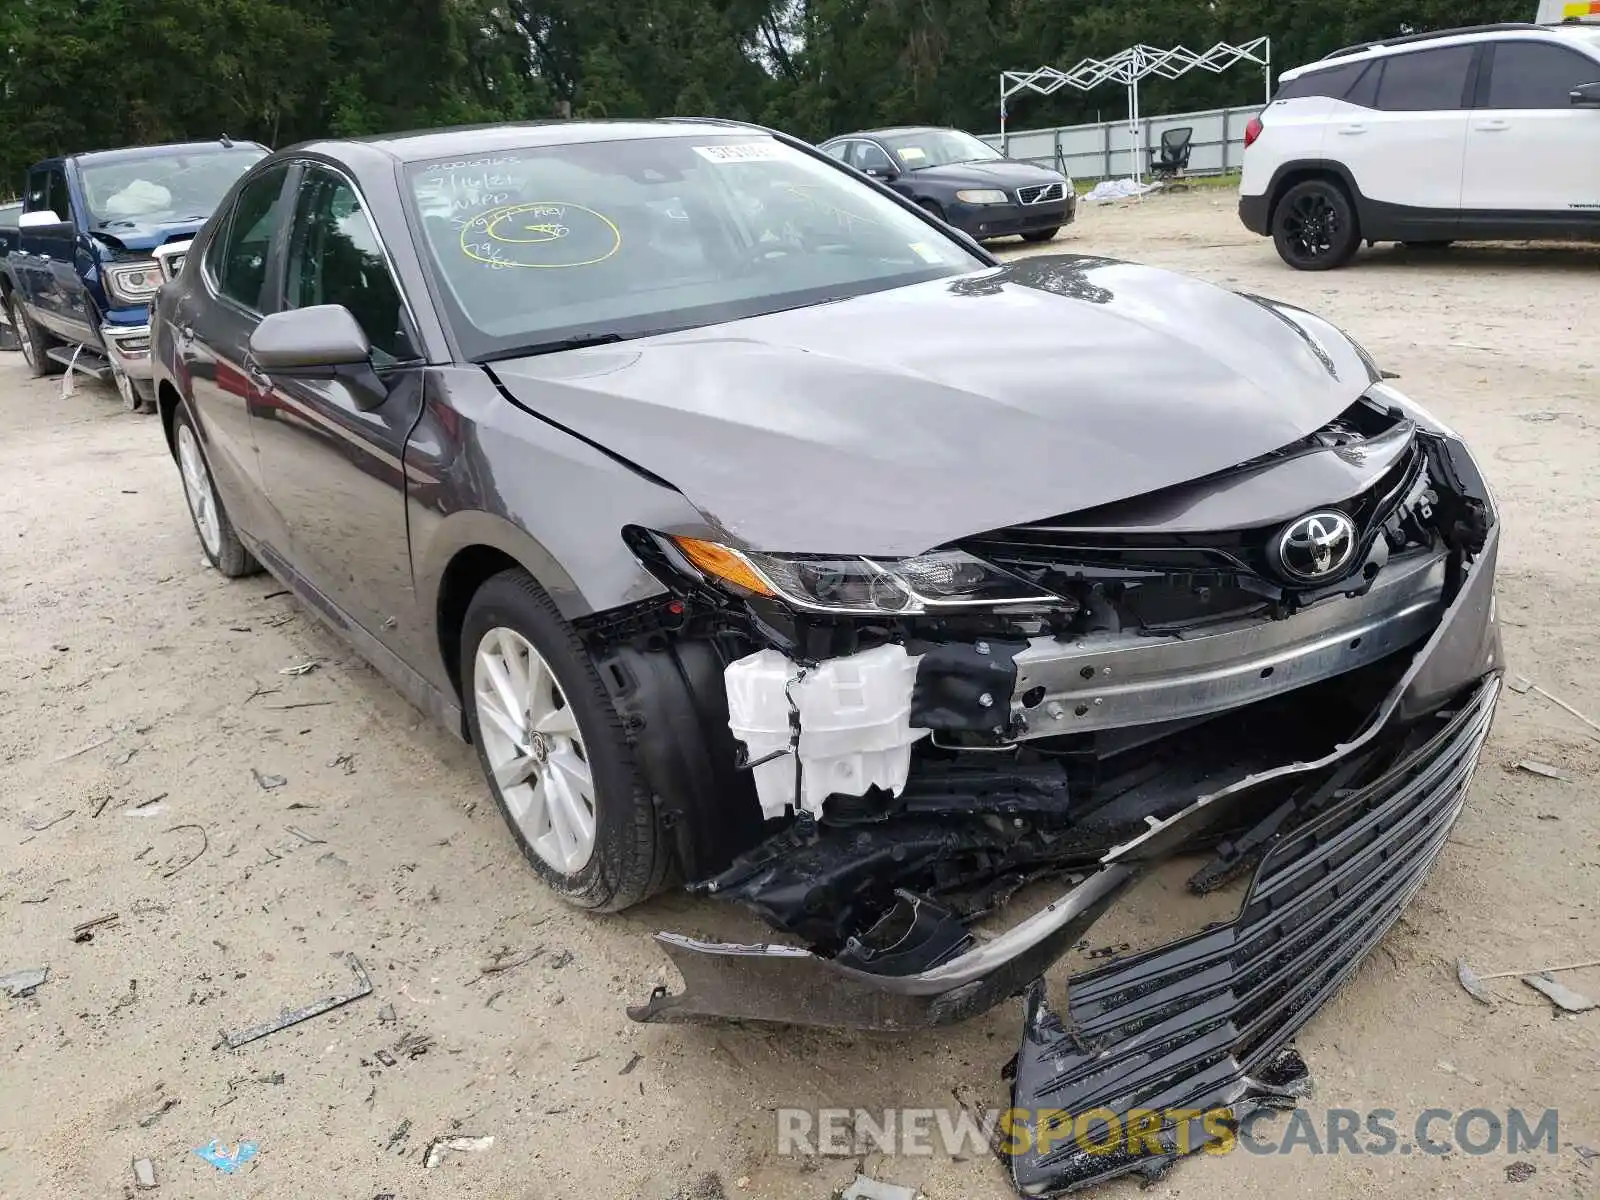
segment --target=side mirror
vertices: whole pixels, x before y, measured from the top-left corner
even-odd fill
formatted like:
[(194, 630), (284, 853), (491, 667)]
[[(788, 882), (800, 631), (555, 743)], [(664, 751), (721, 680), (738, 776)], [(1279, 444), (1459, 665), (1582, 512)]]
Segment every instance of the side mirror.
[(321, 305), (278, 312), (264, 318), (249, 338), (249, 350), (256, 363), (266, 372), (292, 375), (332, 377), (340, 367), (354, 367), (371, 364), (371, 346), (366, 334), (349, 310), (341, 305)]
[(899, 172), (892, 167), (887, 166), (865, 167), (865, 173), (885, 183), (891, 182), (899, 177)]
[(60, 228), (68, 223), (52, 210), (46, 209), (22, 213), (18, 219), (18, 229), (23, 230)]
[(369, 338), (349, 310), (341, 305), (322, 305), (273, 313), (263, 319), (249, 338), (249, 351), (255, 367), (264, 374), (311, 379), (337, 380), (345, 383), (356, 406), (365, 412), (380, 407), (387, 398), (387, 387), (373, 365)]
[(1600, 81), (1579, 86), (1570, 92), (1570, 103), (1575, 106), (1588, 107), (1600, 107)]

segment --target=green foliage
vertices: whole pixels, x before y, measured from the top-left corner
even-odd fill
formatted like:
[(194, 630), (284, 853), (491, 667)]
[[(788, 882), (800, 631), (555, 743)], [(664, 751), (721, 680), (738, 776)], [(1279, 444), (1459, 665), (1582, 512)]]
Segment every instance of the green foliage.
[[(882, 124), (930, 122), (986, 132), (995, 128), (999, 72), (1048, 64), (1062, 67), (1139, 42), (1197, 48), (1269, 34), (1279, 66), (1304, 62), (1340, 45), (1415, 29), (1532, 17), (1535, 0), (1346, 0), (1340, 5), (1237, 0), (885, 0), (323, 0), (4, 0), (0, 10), (0, 197), (19, 190), (24, 167), (49, 154), (225, 134), (280, 146), (303, 140), (481, 121), (703, 114), (759, 121), (810, 138)], [(1143, 99), (1148, 113), (1256, 102), (1261, 94), (1260, 74), (1242, 66), (1218, 76), (1200, 73), (1147, 85)], [(1097, 92), (1015, 97), (1009, 118), (1016, 127), (1062, 124), (1121, 112), (1123, 96), (1109, 85)]]

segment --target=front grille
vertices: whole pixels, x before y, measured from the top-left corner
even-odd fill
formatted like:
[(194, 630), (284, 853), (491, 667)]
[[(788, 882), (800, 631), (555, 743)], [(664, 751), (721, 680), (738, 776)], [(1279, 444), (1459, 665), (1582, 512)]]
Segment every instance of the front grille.
[(1019, 188), (1016, 194), (1018, 202), (1024, 205), (1029, 205), (1062, 200), (1064, 193), (1064, 185), (1060, 183), (1051, 183), (1043, 185), (1032, 186)]
[[(962, 540), (961, 548), (1023, 577), (1037, 580), (1042, 572), (1057, 570), (1070, 576), (1084, 570), (1108, 581), (1120, 573), (1161, 572), (1183, 577), (1215, 572), (1247, 574), (1280, 586), (1282, 582), (1270, 560), (1268, 546), (1282, 524), (1220, 532), (1144, 533), (1119, 530), (1118, 505), (1015, 526)], [(1359, 550), (1350, 563), (1353, 570), (1425, 474), (1425, 454), (1412, 442), (1383, 475), (1363, 492), (1327, 506), (1343, 510), (1357, 526)], [(1180, 494), (1196, 485), (1181, 485), (1169, 491)], [(1147, 502), (1165, 493), (1157, 493), (1128, 503)]]
[[(1377, 779), (1278, 842), (1262, 861), (1235, 922), (1069, 980), (1067, 1021), (1049, 1012), (1035, 992), (1016, 1071), (1013, 1105), (1024, 1110), (1061, 1110), (1074, 1115), (1108, 1107), (1113, 1113), (1233, 1107), (1237, 1116), (1273, 1091), (1262, 1081), (1296, 1032), (1356, 968), (1398, 918), (1441, 849), (1460, 811), (1492, 717), (1500, 684), (1492, 679), (1432, 739)], [(1018, 1190), (1031, 1195), (1162, 1164), (1162, 1157), (1092, 1152), (1057, 1133), (1054, 1146), (1040, 1154), (1034, 1145), (1011, 1161)], [(1182, 1144), (1197, 1150), (1205, 1141), (1196, 1120), (1185, 1143), (1170, 1124), (1160, 1134), (1168, 1162)]]

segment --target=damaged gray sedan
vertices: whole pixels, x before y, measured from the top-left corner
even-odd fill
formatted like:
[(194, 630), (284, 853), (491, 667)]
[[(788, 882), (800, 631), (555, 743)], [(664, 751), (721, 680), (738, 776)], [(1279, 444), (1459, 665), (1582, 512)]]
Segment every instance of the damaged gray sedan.
[[(240, 182), (160, 295), (154, 334), (161, 412), (204, 552), (227, 575), (268, 568), (417, 702), (475, 745), (495, 798), (535, 872), (572, 904), (616, 911), (673, 885), (756, 911), (779, 936), (759, 946), (659, 935), (684, 982), (629, 1011), (639, 1021), (734, 1018), (891, 1030), (940, 1025), (1025, 996), (1013, 1103), (1032, 1112), (1243, 1110), (1293, 1092), (1289, 1039), (1380, 939), (1420, 884), (1458, 816), (1493, 714), (1502, 667), (1493, 599), (1499, 525), (1490, 491), (1459, 437), (1392, 387), (1361, 347), (1309, 312), (1142, 266), (1072, 255), (1001, 263), (910, 204), (792, 139), (741, 125), (685, 120), (482, 128), (296, 147), (268, 157)], [(1248, 879), (1237, 916), (1170, 945), (1114, 960), (1050, 998), (1041, 977), (1136, 880), (1177, 855), (1202, 855), (1195, 893)], [(1069, 1138), (1036, 1137), (1010, 1164), (1019, 1190), (1040, 1195), (1169, 1160), (1194, 1139), (1168, 1121), (1155, 1132), (1164, 1155), (1090, 1155)], [(982, 935), (1019, 890), (1054, 880), (1056, 899)]]

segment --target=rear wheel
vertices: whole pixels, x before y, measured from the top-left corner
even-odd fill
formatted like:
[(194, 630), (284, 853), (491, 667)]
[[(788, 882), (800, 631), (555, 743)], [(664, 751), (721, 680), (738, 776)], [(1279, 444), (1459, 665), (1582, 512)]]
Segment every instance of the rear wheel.
[(185, 409), (179, 406), (173, 416), (174, 451), (180, 471), (186, 499), (194, 526), (204, 552), (211, 565), (227, 578), (237, 578), (260, 571), (259, 565), (240, 540), (217, 494), (197, 434)]
[(1338, 184), (1324, 179), (1312, 179), (1296, 184), (1287, 191), (1275, 207), (1272, 218), (1272, 231), (1275, 245), (1283, 261), (1298, 270), (1317, 271), (1336, 268), (1348, 262), (1359, 246), (1360, 233), (1354, 210), (1348, 196)]
[(1023, 234), (1022, 237), (1025, 242), (1036, 243), (1041, 243), (1053, 240), (1059, 232), (1059, 226)]
[(494, 576), (479, 589), (468, 608), (461, 634), (462, 688), (470, 734), (493, 796), (525, 857), (549, 887), (567, 902), (582, 908), (618, 911), (646, 899), (663, 885), (670, 860), (669, 848), (615, 710), (583, 645), (543, 590), (519, 568)]
[(47, 355), (53, 343), (48, 334), (29, 317), (17, 296), (13, 294), (6, 299), (11, 323), (20, 343), (20, 349), (24, 362), (33, 376), (39, 377), (60, 372), (63, 368)]

